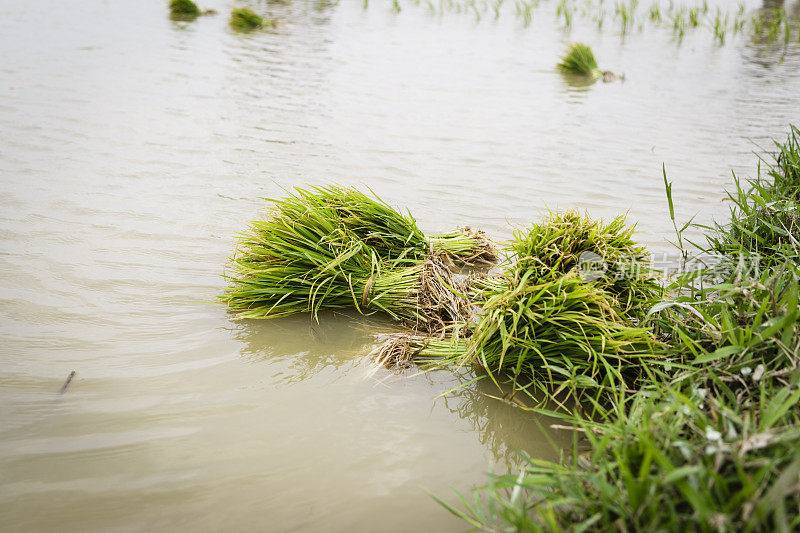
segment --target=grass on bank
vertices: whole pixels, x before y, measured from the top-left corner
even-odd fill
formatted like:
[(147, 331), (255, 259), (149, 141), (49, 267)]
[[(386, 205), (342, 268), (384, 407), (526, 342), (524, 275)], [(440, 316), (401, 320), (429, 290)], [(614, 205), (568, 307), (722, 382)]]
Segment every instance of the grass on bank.
[[(778, 145), (778, 152), (765, 177), (759, 174), (746, 191), (738, 188), (731, 224), (710, 227), (712, 245), (729, 233), (724, 242), (741, 244), (712, 249), (723, 254), (721, 263), (692, 275), (679, 276), (671, 287), (671, 296), (652, 308), (649, 322), (666, 338), (660, 357), (643, 368), (647, 376), (632, 392), (621, 388), (611, 404), (596, 404), (595, 418), (549, 413), (573, 425), (581, 436), (568, 457), (557, 463), (531, 459), (520, 473), (492, 478), (489, 484), (459, 506), (443, 505), (477, 529), (489, 531), (792, 531), (800, 528), (800, 338), (798, 299), (799, 266), (792, 247), (740, 239), (739, 221), (752, 215), (750, 208), (768, 197), (770, 202), (793, 202), (798, 156), (797, 129), (792, 127), (788, 142)], [(785, 211), (761, 210), (758, 221), (780, 229)], [(757, 266), (741, 260), (741, 250), (750, 251), (753, 242), (764, 257)], [(793, 214), (797, 210), (789, 204), (779, 204)]]

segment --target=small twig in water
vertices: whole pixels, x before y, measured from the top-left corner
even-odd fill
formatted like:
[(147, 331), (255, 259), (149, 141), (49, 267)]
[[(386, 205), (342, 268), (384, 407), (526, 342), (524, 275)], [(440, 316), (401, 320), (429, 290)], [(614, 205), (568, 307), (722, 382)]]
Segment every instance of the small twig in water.
[(76, 373), (73, 369), (73, 371), (71, 371), (66, 380), (62, 386), (59, 392), (59, 395), (63, 395), (69, 386), (72, 380), (75, 377)]

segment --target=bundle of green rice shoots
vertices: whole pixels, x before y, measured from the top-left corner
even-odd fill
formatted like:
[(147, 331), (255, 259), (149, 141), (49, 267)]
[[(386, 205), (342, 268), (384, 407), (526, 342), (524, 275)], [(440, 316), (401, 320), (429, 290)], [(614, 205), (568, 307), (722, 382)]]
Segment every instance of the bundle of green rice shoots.
[(270, 19), (262, 17), (249, 8), (240, 8), (234, 7), (231, 12), (231, 15), (229, 23), (232, 28), (242, 31), (246, 31), (266, 27), (270, 27), (274, 25), (274, 21)]
[[(546, 397), (560, 397), (565, 391), (578, 400), (628, 388), (640, 375), (645, 359), (652, 357), (654, 341), (650, 332), (635, 325), (632, 319), (640, 316), (660, 290), (646, 262), (635, 278), (619, 275), (622, 264), (646, 259), (646, 251), (630, 239), (633, 228), (625, 226), (623, 216), (606, 225), (571, 212), (551, 215), (545, 222), (516, 233), (510, 247), (516, 259), (501, 275), (477, 280), (472, 291), (481, 301), (482, 315), (469, 329), (470, 336), (452, 341), (393, 338), (375, 350), (372, 356), (382, 363), (407, 365), (409, 360), (441, 358), (442, 363), (471, 364), (481, 367), (497, 382), (508, 380), (517, 388), (543, 392)], [(581, 255), (589, 250), (606, 261), (612, 276), (586, 280), (578, 270)]]
[(196, 4), (191, 0), (171, 0), (169, 4), (170, 14), (175, 17), (184, 17), (188, 18), (200, 16), (202, 12)]
[(581, 43), (573, 43), (568, 49), (557, 66), (561, 72), (588, 77), (594, 80), (602, 78), (606, 81), (611, 81), (616, 77), (611, 71), (604, 71), (598, 68), (597, 62), (591, 49), (588, 45)]
[(415, 363), (432, 364), (436, 366), (469, 364), (484, 369), (496, 384), (507, 383), (532, 395), (540, 391), (545, 398), (563, 399), (568, 395), (577, 401), (589, 398), (598, 399), (602, 396), (630, 388), (641, 375), (646, 359), (652, 358), (654, 341), (650, 331), (632, 325), (617, 312), (614, 300), (602, 291), (572, 273), (536, 278), (532, 275), (525, 276), (516, 283), (491, 291), (482, 307), (483, 314), (469, 336), (456, 339), (441, 339), (399, 335), (391, 337), (373, 351), (371, 355), (376, 362), (385, 366), (403, 368)]
[(565, 389), (579, 398), (586, 392), (590, 394), (617, 391), (639, 376), (643, 358), (651, 357), (653, 340), (648, 330), (635, 327), (619, 314), (614, 299), (590, 283), (586, 283), (574, 273), (537, 276), (531, 271), (504, 289), (492, 291), (483, 306), (483, 315), (468, 340), (468, 350), (453, 359), (460, 364), (469, 361), (480, 364), (496, 381), (510, 375), (515, 383), (525, 383), (519, 378), (531, 378), (530, 383), (547, 395), (557, 396)]
[(541, 223), (533, 224), (528, 230), (515, 232), (510, 247), (517, 260), (508, 272), (512, 284), (516, 284), (521, 277), (531, 275), (535, 278), (547, 277), (554, 273), (561, 274), (576, 273), (587, 283), (604, 292), (613, 299), (612, 303), (619, 314), (638, 320), (642, 319), (651, 305), (660, 299), (662, 291), (648, 251), (631, 238), (636, 227), (626, 225), (626, 217), (622, 215), (607, 223), (592, 219), (575, 211), (552, 213)]
[(419, 228), (410, 213), (401, 214), (375, 195), (370, 196), (355, 189), (338, 186), (328, 186), (295, 190), (305, 204), (322, 208), (329, 206), (334, 208), (341, 223), (378, 251), (381, 260), (392, 260), (405, 257), (414, 260), (421, 260), (433, 255), (439, 255), (444, 261), (473, 266), (496, 264), (498, 257), (496, 248), (483, 232), (465, 228), (445, 233), (426, 236)]
[[(242, 235), (231, 263), (234, 272), (228, 277), (230, 284), (222, 298), (233, 312), (242, 318), (272, 318), (307, 312), (316, 316), (320, 309), (354, 308), (364, 314), (381, 311), (425, 332), (439, 331), (448, 324), (461, 321), (469, 312), (465, 282), (450, 272), (435, 249), (410, 216), (400, 214), (382, 202), (352, 189), (332, 186), (312, 189), (298, 189), (286, 198), (272, 201), (272, 210), (265, 220), (252, 222), (249, 230)], [(468, 234), (455, 234), (441, 240), (449, 244), (468, 241), (479, 244), (484, 242)]]

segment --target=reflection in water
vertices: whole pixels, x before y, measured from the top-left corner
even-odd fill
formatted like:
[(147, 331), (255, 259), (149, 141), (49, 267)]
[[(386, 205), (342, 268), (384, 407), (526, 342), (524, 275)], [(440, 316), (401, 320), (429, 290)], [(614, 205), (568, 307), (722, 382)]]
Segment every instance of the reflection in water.
[[(353, 313), (323, 312), (318, 322), (305, 315), (269, 320), (246, 320), (234, 322), (231, 330), (235, 339), (243, 343), (241, 353), (253, 364), (267, 364), (275, 366), (274, 381), (286, 385), (306, 381), (324, 372), (371, 369), (373, 364), (366, 356), (376, 345), (375, 331), (391, 331), (394, 325), (388, 318), (364, 317)], [(511, 389), (500, 390), (485, 374), (463, 368), (454, 368), (425, 372), (416, 367), (411, 369), (388, 371), (380, 368), (376, 374), (369, 370), (365, 374), (367, 380), (380, 383), (386, 380), (424, 380), (437, 390), (449, 392), (437, 400), (436, 404), (469, 424), (481, 445), (491, 452), (494, 463), (501, 465), (518, 465), (520, 452), (542, 458), (556, 458), (560, 450), (570, 443), (571, 432), (548, 429), (551, 421), (498, 398)], [(387, 393), (402, 395), (404, 390), (391, 390)]]
[(492, 451), (496, 462), (511, 465), (518, 465), (520, 452), (538, 458), (557, 459), (561, 451), (568, 446), (572, 438), (572, 432), (567, 430), (555, 430), (548, 427), (556, 421), (523, 410), (518, 406), (498, 398), (511, 390), (498, 390), (497, 386), (484, 374), (473, 371), (461, 370), (455, 374), (461, 385), (475, 379), (476, 375), (483, 375), (482, 379), (459, 388), (452, 393), (441, 398), (443, 405), (452, 413), (469, 422), (475, 431), (481, 444)]
[(233, 338), (242, 343), (241, 353), (251, 362), (281, 365), (279, 370), (275, 372), (276, 381), (283, 383), (297, 383), (308, 379), (325, 370), (330, 370), (357, 365), (371, 349), (375, 330), (391, 328), (389, 319), (362, 316), (352, 313), (326, 311), (320, 313), (318, 322), (309, 315), (300, 315), (277, 319), (263, 320), (243, 320), (232, 322), (231, 330)]

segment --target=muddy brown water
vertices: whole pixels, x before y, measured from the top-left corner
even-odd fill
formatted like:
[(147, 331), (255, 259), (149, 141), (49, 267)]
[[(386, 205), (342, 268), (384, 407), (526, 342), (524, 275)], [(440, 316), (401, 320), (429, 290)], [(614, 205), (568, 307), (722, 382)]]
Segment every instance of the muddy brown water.
[[(439, 17), (411, 4), (395, 15), (389, 3), (262, 3), (252, 6), (283, 21), (274, 32), (234, 33), (226, 25), (227, 2), (200, 3), (224, 13), (187, 23), (169, 21), (163, 1), (42, 2), (34, 9), (21, 2), (0, 2), (0, 496), (0, 523), (4, 530), (258, 529), (279, 531), (460, 530), (464, 525), (441, 509), (426, 491), (453, 500), (451, 488), (465, 491), (514, 461), (514, 449), (552, 460), (570, 436), (539, 427), (546, 422), (490, 399), (480, 384), (440, 397), (472, 376), (467, 370), (400, 377), (383, 371), (371, 376), (363, 356), (375, 344), (373, 335), (392, 326), (379, 318), (324, 315), (318, 325), (305, 316), (266, 322), (234, 322), (213, 299), (223, 290), (222, 268), (238, 232), (285, 186), (327, 183), (368, 186), (394, 206), (410, 209), (425, 231), (443, 231), (462, 224), (481, 228), (500, 239), (551, 209), (580, 208), (600, 218), (628, 212), (642, 242), (662, 253), (670, 234), (661, 175), (662, 161), (675, 183), (678, 218), (725, 216), (722, 189), (731, 183), (730, 168), (747, 176), (756, 166), (753, 153), (800, 119), (800, 54), (796, 45), (778, 51), (739, 39), (716, 47), (709, 31), (690, 33), (678, 47), (667, 30), (635, 31), (625, 39), (579, 21), (567, 35), (552, 24), (554, 4), (537, 13), (531, 28), (523, 28), (511, 13), (496, 20), (448, 14)], [(587, 86), (561, 76), (552, 67), (566, 42), (578, 39), (592, 43), (602, 67), (626, 74), (625, 82)], [(62, 396), (58, 392), (72, 370), (77, 373)]]

